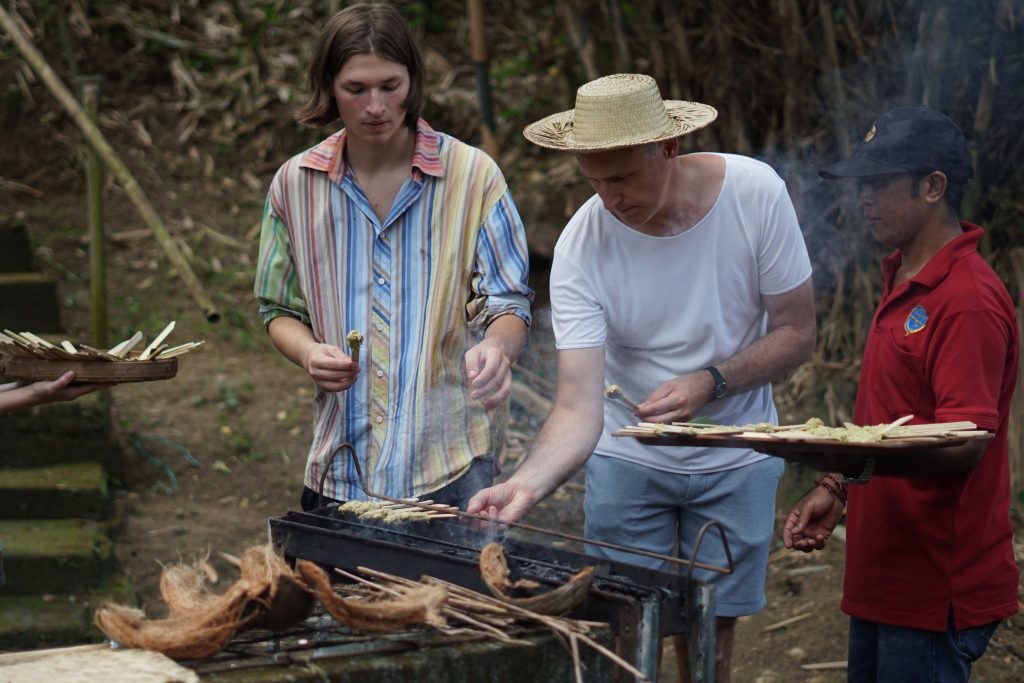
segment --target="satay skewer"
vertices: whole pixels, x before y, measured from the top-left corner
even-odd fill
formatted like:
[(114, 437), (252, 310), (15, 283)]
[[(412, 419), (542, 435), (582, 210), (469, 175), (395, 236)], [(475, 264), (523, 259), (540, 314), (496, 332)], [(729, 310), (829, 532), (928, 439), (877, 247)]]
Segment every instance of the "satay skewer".
[(347, 334), (346, 339), (349, 346), (351, 359), (358, 363), (359, 361), (359, 354), (361, 345), (364, 339), (363, 335), (357, 330), (352, 330)]
[(605, 391), (605, 396), (609, 398), (619, 400), (626, 404), (634, 413), (638, 408), (638, 404), (625, 395), (621, 388), (617, 384), (607, 385)]

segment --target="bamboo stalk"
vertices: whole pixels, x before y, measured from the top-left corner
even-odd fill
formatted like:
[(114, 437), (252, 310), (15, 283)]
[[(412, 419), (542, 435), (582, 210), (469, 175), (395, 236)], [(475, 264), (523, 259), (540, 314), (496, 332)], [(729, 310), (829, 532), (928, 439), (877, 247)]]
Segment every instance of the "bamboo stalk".
[[(93, 334), (93, 344), (98, 348), (105, 348), (108, 343), (107, 283), (103, 213), (102, 186), (103, 178), (101, 161), (94, 147), (86, 146), (86, 172), (89, 238), (90, 272), (90, 287), (92, 310)], [(95, 123), (97, 118), (99, 91), (99, 77), (82, 78), (82, 100), (89, 121)]]
[(219, 321), (220, 315), (205, 292), (181, 251), (171, 237), (152, 204), (125, 164), (120, 159), (98, 128), (91, 120), (41, 54), (23, 34), (12, 17), (4, 7), (0, 4), (0, 24), (38, 75), (54, 96), (64, 107), (91, 145), (114, 174), (152, 232), (155, 238), (210, 322)]

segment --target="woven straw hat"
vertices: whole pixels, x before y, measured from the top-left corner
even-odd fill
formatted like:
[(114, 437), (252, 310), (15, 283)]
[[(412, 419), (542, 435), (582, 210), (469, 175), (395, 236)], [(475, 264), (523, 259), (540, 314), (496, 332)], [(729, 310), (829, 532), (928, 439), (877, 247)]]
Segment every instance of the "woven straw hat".
[(596, 152), (663, 141), (689, 133), (710, 124), (718, 116), (715, 108), (701, 103), (662, 99), (656, 82), (651, 76), (637, 74), (615, 74), (586, 83), (577, 90), (575, 109), (548, 116), (527, 126), (523, 131), (526, 138), (539, 146), (557, 150), (581, 152)]

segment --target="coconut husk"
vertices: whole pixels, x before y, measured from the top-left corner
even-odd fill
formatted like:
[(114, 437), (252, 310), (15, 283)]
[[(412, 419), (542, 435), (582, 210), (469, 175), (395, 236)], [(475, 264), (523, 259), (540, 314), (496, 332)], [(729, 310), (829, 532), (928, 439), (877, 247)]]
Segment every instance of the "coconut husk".
[(219, 652), (245, 620), (243, 613), (249, 601), (245, 588), (236, 584), (226, 593), (207, 603), (206, 607), (185, 613), (174, 614), (164, 619), (150, 620), (141, 610), (117, 604), (101, 604), (94, 614), (94, 623), (109, 638), (124, 647), (133, 647), (159, 652), (175, 660), (205, 658)]
[(313, 592), (303, 579), (291, 569), (270, 545), (251, 547), (242, 554), (240, 566), (242, 581), (246, 583), (250, 600), (259, 607), (252, 614), (252, 620), (249, 626), (283, 630), (301, 622), (311, 614), (315, 604)]
[(171, 614), (182, 614), (206, 607), (218, 597), (207, 589), (205, 583), (205, 574), (196, 567), (182, 564), (178, 564), (164, 568), (161, 574), (159, 587), (162, 598), (167, 605)]
[(243, 554), (240, 562), (241, 577), (223, 594), (213, 594), (205, 586), (205, 574), (199, 567), (180, 564), (165, 567), (161, 575), (160, 589), (170, 613), (166, 619), (148, 620), (142, 611), (121, 605), (103, 604), (95, 611), (94, 622), (103, 633), (122, 646), (140, 648), (160, 652), (173, 659), (190, 659), (208, 657), (220, 650), (237, 630), (259, 626), (281, 630), (304, 620), (312, 611), (314, 602), (312, 593), (305, 583), (269, 545), (248, 548)]
[(541, 614), (559, 616), (567, 614), (584, 600), (589, 590), (593, 577), (593, 567), (586, 567), (578, 572), (566, 583), (546, 593), (525, 597), (512, 596), (513, 591), (532, 590), (541, 587), (537, 582), (528, 580), (512, 581), (504, 550), (499, 544), (491, 543), (482, 549), (480, 555), (480, 565), (482, 578), (490, 591), (498, 599), (521, 608)]
[(438, 585), (426, 585), (410, 589), (399, 598), (376, 600), (345, 599), (334, 593), (328, 575), (316, 564), (300, 559), (297, 564), (298, 572), (312, 588), (317, 598), (332, 617), (341, 624), (361, 631), (380, 632), (399, 630), (415, 624), (426, 624), (445, 627), (446, 621), (442, 612), (448, 597), (448, 589)]

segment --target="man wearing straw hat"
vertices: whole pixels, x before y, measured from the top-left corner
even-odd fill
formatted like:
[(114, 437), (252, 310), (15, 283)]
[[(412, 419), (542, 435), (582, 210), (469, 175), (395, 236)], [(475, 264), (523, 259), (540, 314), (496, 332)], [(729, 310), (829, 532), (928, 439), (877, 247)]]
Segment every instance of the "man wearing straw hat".
[[(728, 681), (734, 620), (763, 608), (765, 567), (774, 523), (774, 499), (783, 461), (742, 449), (655, 447), (610, 434), (639, 420), (666, 423), (705, 415), (721, 425), (777, 421), (770, 385), (808, 358), (814, 348), (815, 324), (810, 262), (785, 184), (769, 166), (749, 158), (725, 154), (679, 154), (680, 137), (712, 123), (718, 112), (705, 104), (663, 100), (652, 77), (622, 73), (587, 83), (578, 90), (575, 109), (550, 116), (527, 127), (523, 134), (536, 145), (574, 153), (582, 173), (597, 193), (570, 220), (556, 247), (551, 275), (553, 324), (558, 352), (558, 388), (555, 406), (524, 463), (507, 482), (484, 490), (470, 501), (469, 510), (514, 522), (586, 463), (586, 538), (667, 554), (689, 557), (698, 530), (712, 518), (724, 524), (735, 565), (733, 575), (697, 570), (694, 575), (715, 585), (717, 606), (716, 663), (720, 681)], [(719, 543), (701, 543), (698, 561), (723, 566), (728, 562)], [(627, 396), (644, 397), (633, 412), (623, 402), (604, 400), (605, 383), (618, 385)], [(663, 562), (592, 547), (591, 551), (664, 570)], [(681, 676), (688, 670), (685, 644), (677, 642)]]

